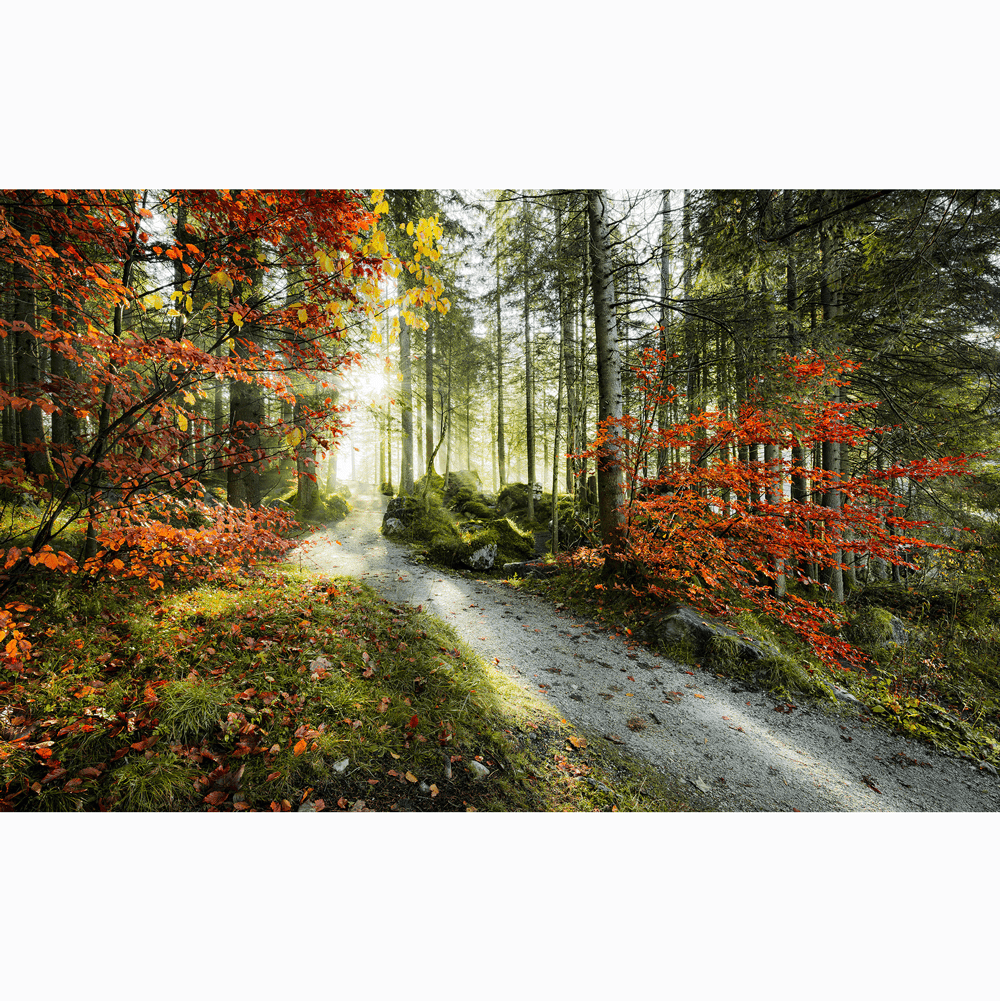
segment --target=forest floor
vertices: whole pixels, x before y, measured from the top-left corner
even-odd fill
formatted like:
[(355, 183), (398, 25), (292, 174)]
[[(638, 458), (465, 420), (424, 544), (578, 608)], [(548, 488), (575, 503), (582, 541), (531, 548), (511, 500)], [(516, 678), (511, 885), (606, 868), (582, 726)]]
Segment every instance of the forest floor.
[(384, 498), (360, 498), (348, 518), (311, 535), (295, 557), (305, 567), (325, 575), (357, 577), (392, 602), (419, 607), (449, 624), (473, 652), (556, 709), (574, 729), (573, 744), (624, 752), (652, 784), (687, 790), (690, 809), (732, 811), (1000, 811), (1000, 779), (977, 764), (895, 734), (875, 722), (861, 706), (828, 705), (803, 699), (781, 703), (767, 692), (654, 655), (648, 649), (542, 597), (485, 574), (449, 572), (421, 563), (407, 547), (385, 539), (380, 532)]

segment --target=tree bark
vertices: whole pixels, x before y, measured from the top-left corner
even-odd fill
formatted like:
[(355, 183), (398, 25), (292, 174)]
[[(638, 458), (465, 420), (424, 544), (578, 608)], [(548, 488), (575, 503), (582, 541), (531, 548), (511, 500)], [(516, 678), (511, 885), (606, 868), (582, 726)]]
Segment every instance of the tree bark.
[(412, 372), (410, 332), (407, 324), (401, 323), (399, 335), (401, 387), (400, 421), (401, 431), (401, 462), (399, 492), (407, 494), (412, 493), (414, 488), (414, 454)]
[(612, 575), (624, 569), (627, 540), (625, 520), (621, 509), (623, 489), (622, 459), (619, 439), (623, 405), (617, 324), (606, 212), (606, 203), (602, 190), (588, 190), (588, 211), (590, 226), (591, 283), (593, 300), (598, 379), (598, 421), (608, 437), (597, 463), (598, 503), (602, 537), (609, 550), (605, 563), (605, 572)]
[[(230, 380), (230, 433), (231, 447), (238, 454), (230, 456), (227, 474), (227, 499), (230, 504), (259, 508), (261, 501), (260, 469), (261, 449), (260, 427), (264, 419), (264, 402), (261, 387), (254, 379), (252, 370), (248, 381)], [(261, 333), (257, 324), (247, 321), (242, 329), (234, 331), (232, 354), (243, 361), (257, 359), (261, 346)], [(249, 305), (256, 306), (254, 299), (262, 284), (262, 271), (255, 268), (244, 299)]]
[[(839, 278), (834, 259), (834, 250), (829, 230), (824, 225), (820, 233), (821, 271), (821, 297), (824, 325), (830, 324), (839, 313), (836, 291)], [(823, 496), (823, 505), (831, 511), (836, 519), (839, 515), (842, 504), (841, 492), (836, 485), (841, 473), (841, 447), (838, 441), (825, 441), (822, 445), (822, 463), (824, 471), (832, 478)], [(836, 563), (823, 574), (823, 580), (830, 588), (833, 599), (838, 602), (844, 602), (844, 581), (841, 565), (842, 553), (839, 549), (832, 555)], [(841, 400), (840, 387), (834, 387), (830, 395), (831, 403), (838, 404)], [(828, 329), (823, 333), (828, 348), (832, 346), (832, 331)]]
[(528, 231), (528, 209), (526, 199), (523, 199), (523, 242), (524, 264), (522, 276), (523, 280), (523, 311), (526, 389), (526, 447), (527, 469), (527, 521), (534, 521), (535, 447), (534, 420), (534, 398), (532, 344), (530, 325), (529, 286), (528, 266), (529, 256)]

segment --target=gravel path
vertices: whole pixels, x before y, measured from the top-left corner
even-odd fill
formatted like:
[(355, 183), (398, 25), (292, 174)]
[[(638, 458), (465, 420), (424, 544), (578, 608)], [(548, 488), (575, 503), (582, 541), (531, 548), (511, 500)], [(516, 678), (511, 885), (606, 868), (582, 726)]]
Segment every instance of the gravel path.
[(588, 621), (497, 581), (468, 579), (414, 562), (405, 547), (385, 539), (379, 532), (383, 504), (376, 498), (360, 499), (355, 511), (344, 521), (314, 535), (301, 555), (303, 565), (323, 573), (360, 578), (391, 600), (419, 605), (451, 625), (474, 651), (543, 696), (570, 722), (612, 740), (661, 771), (686, 779), (705, 807), (729, 811), (992, 811), (1000, 809), (1000, 780), (986, 769), (865, 723), (849, 708), (799, 704), (791, 711), (776, 711), (774, 698), (734, 682), (654, 656), (645, 647), (627, 644)]

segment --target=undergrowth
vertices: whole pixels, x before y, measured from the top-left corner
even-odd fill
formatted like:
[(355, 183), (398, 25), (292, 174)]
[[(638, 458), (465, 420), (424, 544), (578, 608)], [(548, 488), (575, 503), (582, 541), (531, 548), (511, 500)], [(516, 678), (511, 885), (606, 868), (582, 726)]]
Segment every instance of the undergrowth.
[(568, 740), (575, 732), (553, 710), (464, 647), (450, 628), (423, 612), (388, 603), (365, 585), (346, 579), (318, 579), (286, 565), (232, 579), (230, 585), (168, 586), (154, 594), (134, 592), (112, 582), (83, 586), (39, 580), (21, 597), (38, 610), (31, 623), (33, 653), (21, 675), (5, 674), (0, 682), (0, 808), (21, 811), (611, 810), (686, 809), (684, 800), (637, 778), (629, 768), (603, 750)]

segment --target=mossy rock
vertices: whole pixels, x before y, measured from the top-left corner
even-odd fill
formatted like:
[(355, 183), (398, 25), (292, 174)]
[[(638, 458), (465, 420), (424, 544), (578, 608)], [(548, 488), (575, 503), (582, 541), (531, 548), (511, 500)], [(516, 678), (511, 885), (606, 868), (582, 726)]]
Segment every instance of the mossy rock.
[(438, 537), (430, 545), (427, 552), (428, 559), (437, 565), (448, 568), (452, 568), (466, 564), (473, 551), (469, 543), (459, 538), (446, 538)]
[(386, 518), (393, 517), (404, 524), (403, 530), (396, 533), (396, 537), (404, 540), (425, 543), (443, 542), (449, 540), (460, 540), (461, 536), (449, 513), (444, 509), (440, 496), (436, 493), (429, 493), (425, 496), (403, 496), (394, 498), (387, 509)]
[(911, 631), (897, 617), (883, 608), (871, 605), (861, 609), (853, 616), (849, 625), (844, 631), (844, 638), (853, 644), (874, 650), (892, 645), (898, 646), (907, 644)]
[(414, 483), (414, 494), (419, 496), (424, 493), (437, 493), (443, 497), (445, 482), (444, 477), (439, 474), (432, 472), (421, 477)]
[(486, 504), (476, 499), (472, 499), (464, 504), (461, 509), (462, 513), (481, 519), (487, 519), (492, 516), (492, 511)]
[[(496, 511), (498, 515), (505, 515), (512, 511), (521, 510), (526, 510), (528, 502), (528, 486), (524, 483), (515, 483), (506, 485), (497, 496)], [(536, 505), (541, 498), (540, 485), (535, 483)]]
[(327, 519), (334, 522), (342, 520), (350, 513), (353, 508), (349, 501), (339, 493), (332, 493), (323, 499), (323, 505)]
[(530, 559), (534, 554), (534, 538), (532, 534), (521, 530), (508, 518), (496, 518), (487, 525), (486, 531), (491, 536), (489, 540), (497, 543), (499, 553), (497, 560), (498, 564)]
[(459, 495), (465, 495), (466, 500), (474, 498), (480, 491), (482, 485), (478, 473), (470, 470), (449, 471), (443, 479), (443, 489), (446, 499), (451, 502), (453, 506), (457, 506)]

